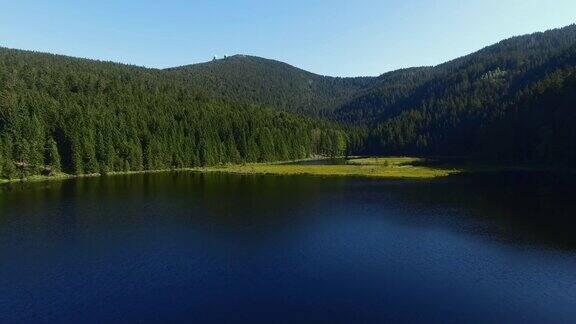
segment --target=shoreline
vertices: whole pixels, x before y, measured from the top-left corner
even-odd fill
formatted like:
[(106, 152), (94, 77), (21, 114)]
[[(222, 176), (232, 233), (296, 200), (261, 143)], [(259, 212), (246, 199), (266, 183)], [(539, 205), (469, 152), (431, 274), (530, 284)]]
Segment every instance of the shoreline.
[[(0, 178), (0, 186), (5, 185), (19, 183), (26, 183), (43, 182), (59, 180), (90, 178), (110, 176), (145, 174), (159, 173), (182, 172), (212, 172), (206, 169), (233, 166), (231, 165), (227, 165), (204, 167), (189, 167), (185, 168), (163, 169), (128, 171), (115, 171), (104, 173), (81, 174), (77, 175), (60, 172), (54, 175), (47, 176), (41, 175), (37, 175), (21, 178), (8, 179)], [(285, 163), (294, 163), (310, 161), (319, 161), (335, 159), (331, 157), (326, 157), (318, 156), (309, 158), (293, 160), (256, 163), (250, 163), (254, 164), (277, 165)], [(343, 157), (334, 157), (338, 159)]]
[[(311, 165), (297, 164), (298, 162), (319, 161), (327, 161), (344, 157), (315, 157), (304, 159), (258, 163), (232, 164), (202, 167), (131, 171), (117, 171), (104, 173), (86, 174), (77, 175), (62, 173), (50, 176), (36, 175), (24, 178), (10, 179), (0, 179), (0, 185), (5, 185), (19, 183), (28, 183), (110, 176), (160, 173), (183, 172), (212, 173), (221, 173), (245, 175), (302, 175), (332, 177), (356, 177), (390, 179), (427, 179), (447, 176), (461, 172), (457, 169), (435, 168), (416, 166), (408, 164), (422, 160), (418, 158), (404, 157), (369, 158), (349, 157), (350, 164), (335, 165), (329, 164)], [(375, 160), (382, 161), (374, 164)]]
[(0, 186), (19, 183), (30, 183), (74, 179), (129, 175), (180, 172), (215, 173), (246, 175), (301, 175), (331, 177), (357, 177), (379, 179), (430, 179), (447, 177), (458, 174), (508, 172), (548, 172), (564, 174), (568, 173), (575, 174), (576, 170), (565, 170), (532, 166), (482, 165), (463, 165), (427, 166), (420, 163), (426, 159), (409, 157), (371, 157), (365, 158), (349, 157), (349, 163), (340, 165), (336, 164), (320, 164), (316, 165), (294, 164), (290, 163), (314, 161), (325, 161), (344, 158), (342, 157), (331, 158), (327, 157), (316, 157), (305, 159), (257, 163), (217, 165), (218, 166), (130, 171), (117, 171), (113, 172), (75, 175), (61, 172), (50, 176), (35, 175), (29, 177), (13, 179), (0, 179)]

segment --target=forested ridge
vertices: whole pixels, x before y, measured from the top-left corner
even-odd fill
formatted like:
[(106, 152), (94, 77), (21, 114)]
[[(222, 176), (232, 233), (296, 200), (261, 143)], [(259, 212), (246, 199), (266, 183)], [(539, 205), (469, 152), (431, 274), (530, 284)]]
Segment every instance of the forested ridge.
[(378, 79), (373, 77), (364, 77), (346, 78), (322, 76), (297, 68), (282, 62), (246, 55), (236, 55), (223, 59), (218, 59), (210, 62), (166, 69), (173, 76), (184, 81), (191, 87), (204, 89), (205, 93), (212, 97), (225, 98), (237, 100), (239, 99), (275, 107), (279, 109), (311, 115), (326, 115), (352, 98), (360, 91), (370, 88)]
[(349, 150), (366, 154), (413, 154), (425, 156), (465, 156), (475, 160), (498, 163), (520, 163), (576, 166), (576, 130), (570, 123), (575, 120), (576, 110), (574, 75), (576, 64), (576, 26), (572, 25), (565, 28), (511, 38), (472, 54), (435, 67), (417, 68), (397, 71), (381, 76), (392, 80), (377, 85), (348, 102), (335, 112), (334, 119), (354, 126), (352, 134), (354, 139)]
[(325, 155), (359, 154), (372, 155), (462, 156), (479, 161), (498, 163), (543, 164), (576, 167), (576, 25), (567, 27), (508, 39), (471, 54), (437, 66), (409, 68), (383, 74), (378, 77), (338, 78), (317, 75), (277, 61), (242, 55), (238, 55), (205, 63), (162, 70), (48, 54), (0, 48), (0, 178), (10, 178), (61, 171), (78, 174), (180, 168), (231, 163), (258, 162), (299, 159), (318, 154)]
[(389, 72), (373, 78), (333, 78), (319, 76), (275, 61), (246, 56), (235, 56), (224, 60), (178, 68), (170, 70), (189, 82), (196, 83), (207, 80), (206, 88), (225, 97), (237, 97), (256, 102), (266, 103), (283, 110), (300, 112), (329, 119), (342, 125), (347, 129), (348, 154), (377, 155), (463, 156), (478, 161), (494, 163), (550, 164), (575, 166), (576, 137), (566, 122), (574, 119), (573, 99), (572, 70), (575, 65), (576, 24), (567, 27), (510, 38), (466, 56), (432, 67), (416, 67)]
[(0, 48), (0, 178), (11, 178), (62, 171), (69, 173), (82, 174), (192, 167), (225, 163), (257, 162), (306, 158), (313, 154), (341, 155), (345, 148), (344, 133), (333, 124), (316, 119), (292, 114), (247, 102), (213, 98), (159, 70), (38, 53)]

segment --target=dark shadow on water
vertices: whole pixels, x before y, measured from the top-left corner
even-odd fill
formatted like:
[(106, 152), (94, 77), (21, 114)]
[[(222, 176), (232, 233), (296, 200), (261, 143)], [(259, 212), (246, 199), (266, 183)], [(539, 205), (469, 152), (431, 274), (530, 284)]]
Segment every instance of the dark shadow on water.
[[(439, 215), (437, 221), (449, 229), (455, 217), (467, 217), (482, 224), (486, 227), (485, 231), (477, 233), (488, 239), (513, 244), (539, 245), (570, 250), (576, 249), (576, 202), (573, 197), (576, 190), (576, 177), (546, 172), (483, 172), (461, 174), (414, 185), (394, 191), (398, 198), (406, 201), (413, 206), (420, 206), (424, 209), (434, 209), (440, 207), (454, 211), (453, 215)], [(461, 227), (455, 230), (462, 231)]]
[[(62, 217), (74, 217), (87, 226), (134, 226), (137, 222), (189, 223), (217, 230), (242, 232), (248, 237), (276, 236), (274, 229), (292, 225), (302, 219), (315, 218), (306, 214), (317, 207), (326, 209), (358, 205), (373, 206), (393, 204), (420, 210), (441, 211), (434, 215), (433, 221), (449, 230), (452, 224), (460, 224), (463, 216), (486, 227), (480, 234), (489, 239), (503, 242), (541, 245), (569, 249), (576, 249), (576, 204), (573, 196), (576, 191), (576, 177), (543, 172), (499, 172), (467, 173), (434, 180), (388, 180), (353, 178), (324, 178), (304, 176), (279, 176), (208, 174), (178, 172), (163, 174), (151, 174), (89, 178), (38, 183), (14, 184), (0, 187), (0, 209), (4, 216), (0, 218), (0, 233), (16, 215), (31, 215), (28, 231), (48, 225), (54, 219), (56, 228), (63, 221)], [(416, 224), (420, 221), (428, 224), (433, 218), (418, 215), (409, 219)], [(455, 226), (454, 231), (461, 231), (460, 226)], [(331, 198), (334, 203), (326, 205)]]

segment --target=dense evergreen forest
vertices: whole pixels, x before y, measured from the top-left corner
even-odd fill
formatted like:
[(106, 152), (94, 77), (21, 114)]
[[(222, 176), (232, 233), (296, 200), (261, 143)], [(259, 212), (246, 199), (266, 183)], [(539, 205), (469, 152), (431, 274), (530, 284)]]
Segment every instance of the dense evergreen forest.
[(61, 171), (77, 174), (179, 168), (227, 163), (255, 162), (300, 159), (316, 154), (329, 155), (341, 155), (345, 148), (345, 137), (343, 132), (330, 123), (245, 102), (212, 98), (161, 71), (110, 63), (0, 48), (0, 176), (10, 178)]
[(275, 107), (279, 109), (306, 114), (323, 115), (339, 107), (352, 98), (360, 91), (367, 89), (376, 82), (377, 78), (368, 77), (342, 78), (322, 76), (308, 72), (278, 61), (245, 55), (236, 55), (223, 59), (215, 60), (211, 62), (167, 69), (171, 75), (186, 82), (190, 87), (201, 88), (211, 97), (227, 98), (236, 100), (241, 99), (247, 101)]
[(134, 170), (165, 169), (219, 164), (299, 159), (316, 155), (368, 154), (375, 155), (463, 156), (476, 160), (498, 163), (528, 163), (576, 167), (576, 25), (559, 29), (511, 38), (464, 57), (433, 67), (418, 67), (390, 72), (377, 77), (338, 78), (316, 75), (280, 62), (249, 56), (239, 55), (206, 63), (161, 70), (47, 54), (0, 48), (0, 179), (61, 171), (78, 174)]
[(358, 147), (351, 149), (371, 154), (401, 154), (469, 156), (475, 159), (498, 162), (559, 164), (576, 166), (576, 133), (570, 122), (574, 122), (576, 114), (574, 95), (576, 88), (573, 81), (576, 64), (576, 26), (572, 25), (566, 28), (509, 39), (462, 58), (431, 68), (420, 68), (394, 72), (387, 76), (400, 75), (399, 80), (384, 83), (357, 97), (337, 111), (335, 118), (362, 127), (365, 135)]
[(204, 79), (206, 88), (212, 93), (229, 98), (243, 98), (250, 101), (268, 104), (281, 109), (327, 118), (347, 128), (347, 150), (348, 154), (379, 155), (462, 156), (478, 161), (497, 163), (549, 164), (576, 166), (576, 136), (569, 123), (575, 119), (574, 100), (573, 69), (576, 64), (576, 24), (564, 28), (510, 38), (471, 54), (434, 67), (418, 67), (390, 72), (374, 78), (334, 78), (315, 75), (279, 62), (246, 56), (237, 56), (224, 60), (178, 68), (169, 70), (188, 82), (198, 84)]

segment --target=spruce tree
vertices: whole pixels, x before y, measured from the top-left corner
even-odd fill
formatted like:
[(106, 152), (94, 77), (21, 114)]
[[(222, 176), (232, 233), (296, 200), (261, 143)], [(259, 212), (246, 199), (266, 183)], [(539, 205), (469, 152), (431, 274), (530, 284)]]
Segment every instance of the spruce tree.
[(54, 172), (60, 172), (61, 170), (61, 160), (60, 155), (58, 151), (58, 147), (56, 141), (51, 137), (50, 137), (46, 145), (46, 151), (45, 164)]

